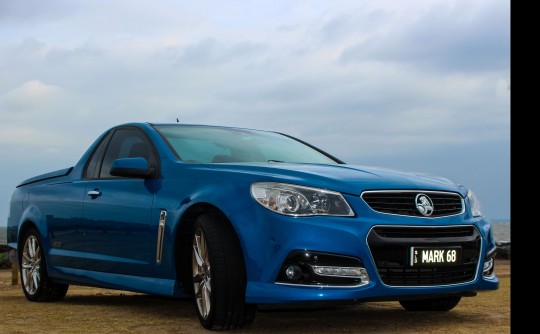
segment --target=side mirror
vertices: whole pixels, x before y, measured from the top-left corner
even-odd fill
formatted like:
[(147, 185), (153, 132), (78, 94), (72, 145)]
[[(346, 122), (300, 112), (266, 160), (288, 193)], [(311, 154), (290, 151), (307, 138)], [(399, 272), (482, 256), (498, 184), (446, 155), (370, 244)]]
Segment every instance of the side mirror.
[(134, 158), (127, 158), (117, 159), (113, 161), (111, 167), (110, 174), (114, 176), (118, 176), (136, 178), (149, 178), (153, 176), (155, 169), (150, 167), (147, 160), (141, 157), (136, 157)]

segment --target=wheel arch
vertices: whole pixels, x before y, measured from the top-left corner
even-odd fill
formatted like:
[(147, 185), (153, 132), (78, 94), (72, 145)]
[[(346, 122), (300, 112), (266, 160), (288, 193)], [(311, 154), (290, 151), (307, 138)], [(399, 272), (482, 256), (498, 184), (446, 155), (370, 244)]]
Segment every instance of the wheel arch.
[[(47, 234), (47, 227), (44, 220), (40, 210), (34, 205), (30, 205), (25, 209), (20, 218), (18, 224), (16, 244), (17, 250), (17, 256), (19, 256), (20, 248), (21, 250), (23, 240), (22, 239), (28, 230), (32, 229), (32, 228), (36, 230), (41, 238), (44, 242), (44, 247), (46, 247), (45, 242)], [(47, 254), (46, 250), (44, 254)]]
[(237, 243), (242, 252), (242, 262), (245, 268), (244, 250), (236, 229), (231, 221), (222, 209), (208, 202), (200, 202), (192, 205), (186, 210), (179, 219), (176, 230), (174, 240), (174, 261), (176, 269), (176, 274), (184, 293), (188, 294), (192, 294), (193, 285), (191, 283), (191, 235), (194, 224), (198, 217), (205, 214), (215, 214), (219, 216), (221, 220), (233, 233)]
[(31, 229), (36, 229), (41, 235), (41, 233), (36, 223), (31, 220), (25, 220), (20, 226), (18, 234), (17, 243), (17, 249), (19, 253), (22, 246), (22, 241), (23, 243), (22, 237)]

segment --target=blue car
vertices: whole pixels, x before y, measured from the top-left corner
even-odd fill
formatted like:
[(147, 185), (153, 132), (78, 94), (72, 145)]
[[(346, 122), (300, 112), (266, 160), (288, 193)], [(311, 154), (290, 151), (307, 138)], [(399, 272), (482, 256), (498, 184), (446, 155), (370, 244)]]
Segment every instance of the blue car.
[(387, 300), (399, 301), (407, 311), (447, 311), (455, 307), (462, 297), (475, 296), (477, 291), (498, 289), (498, 279), (494, 273), (495, 245), (490, 223), (482, 214), (476, 196), (465, 187), (443, 178), (346, 164), (337, 158), (299, 139), (280, 133), (238, 128), (177, 124), (131, 123), (112, 128), (101, 135), (73, 167), (31, 178), (18, 185), (12, 196), (8, 221), (8, 244), (18, 252), (23, 292), (30, 301), (54, 301), (64, 298), (70, 284), (128, 290), (164, 296), (183, 297), (192, 296), (201, 324), (207, 329), (235, 329), (252, 322), (258, 305), (296, 305)]

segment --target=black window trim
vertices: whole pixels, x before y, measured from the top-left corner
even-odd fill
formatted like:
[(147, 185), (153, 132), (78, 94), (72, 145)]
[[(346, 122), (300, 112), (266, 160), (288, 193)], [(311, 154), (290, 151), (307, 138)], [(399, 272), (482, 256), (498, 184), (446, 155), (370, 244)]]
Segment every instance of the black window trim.
[(332, 155), (325, 151), (309, 143), (290, 135), (284, 133), (278, 132), (273, 132), (279, 134), (294, 140), (303, 144), (311, 148), (334, 161), (338, 164), (346, 164), (345, 162)]
[[(153, 142), (145, 131), (135, 126), (120, 126), (112, 129), (107, 133), (93, 151), (91, 156), (86, 163), (84, 171), (84, 179), (89, 180), (116, 180), (135, 179), (135, 177), (131, 178), (123, 177), (112, 177), (102, 178), (98, 175), (100, 175), (104, 157), (109, 147), (111, 140), (116, 132), (120, 130), (133, 130), (142, 135), (147, 141), (150, 146), (156, 161), (156, 165), (154, 166), (150, 165), (149, 167), (153, 167), (155, 169), (154, 176), (149, 179), (159, 179), (161, 176), (161, 160), (157, 150)], [(87, 178), (86, 172), (87, 172), (88, 165), (95, 154), (106, 138), (107, 142), (105, 143), (105, 147), (100, 154), (98, 165), (96, 169), (98, 169), (97, 173), (97, 177)], [(96, 175), (95, 169), (94, 176)]]
[[(114, 132), (115, 132), (115, 129), (111, 129), (106, 133), (95, 147), (93, 151), (87, 160), (84, 167), (83, 172), (83, 180), (95, 180), (99, 179), (99, 172), (97, 173), (98, 177), (96, 177), (96, 169), (101, 169), (101, 165), (103, 157), (103, 154), (106, 150)], [(92, 177), (88, 177), (88, 170), (90, 163), (101, 148), (104, 144), (104, 149), (99, 152), (98, 161), (93, 171)]]

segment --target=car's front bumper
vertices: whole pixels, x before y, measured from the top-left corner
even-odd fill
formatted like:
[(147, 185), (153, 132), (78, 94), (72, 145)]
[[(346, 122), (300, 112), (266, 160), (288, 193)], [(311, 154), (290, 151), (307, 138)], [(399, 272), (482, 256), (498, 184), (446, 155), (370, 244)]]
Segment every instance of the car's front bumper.
[(317, 302), (348, 301), (398, 300), (413, 296), (422, 297), (444, 296), (447, 295), (473, 295), (472, 292), (483, 290), (494, 290), (498, 288), (498, 280), (496, 276), (491, 279), (479, 279), (478, 282), (474, 282), (462, 285), (448, 286), (441, 287), (437, 286), (421, 288), (411, 287), (404, 288), (390, 287), (371, 281), (368, 285), (356, 288), (335, 288), (323, 287), (319, 288), (295, 286), (266, 283), (248, 282), (246, 293), (246, 302), (256, 304), (283, 304)]
[[(238, 215), (236, 227), (242, 229), (239, 234), (244, 252), (248, 280), (246, 292), (246, 302), (257, 304), (279, 304), (342, 301), (381, 300), (398, 300), (416, 296), (471, 295), (476, 291), (485, 290), (494, 290), (498, 288), (498, 279), (494, 274), (484, 278), (482, 271), (484, 262), (488, 254), (494, 247), (489, 221), (479, 218), (470, 218), (465, 214), (435, 219), (388, 215), (365, 210), (360, 204), (355, 209), (358, 217), (309, 217), (297, 218), (279, 215), (262, 208), (255, 208), (253, 215)], [(390, 226), (436, 228), (462, 226), (473, 226), (479, 235), (477, 263), (473, 276), (465, 282), (437, 284), (433, 283), (427, 286), (397, 286), (390, 284), (385, 284), (381, 278), (367, 240), (370, 232), (374, 226)], [(327, 253), (352, 257), (359, 259), (369, 275), (369, 283), (355, 286), (308, 286), (301, 284), (285, 284), (276, 281), (285, 261), (291, 252), (300, 250)], [(431, 240), (436, 244), (439, 240)], [(409, 246), (419, 246), (417, 243)]]

